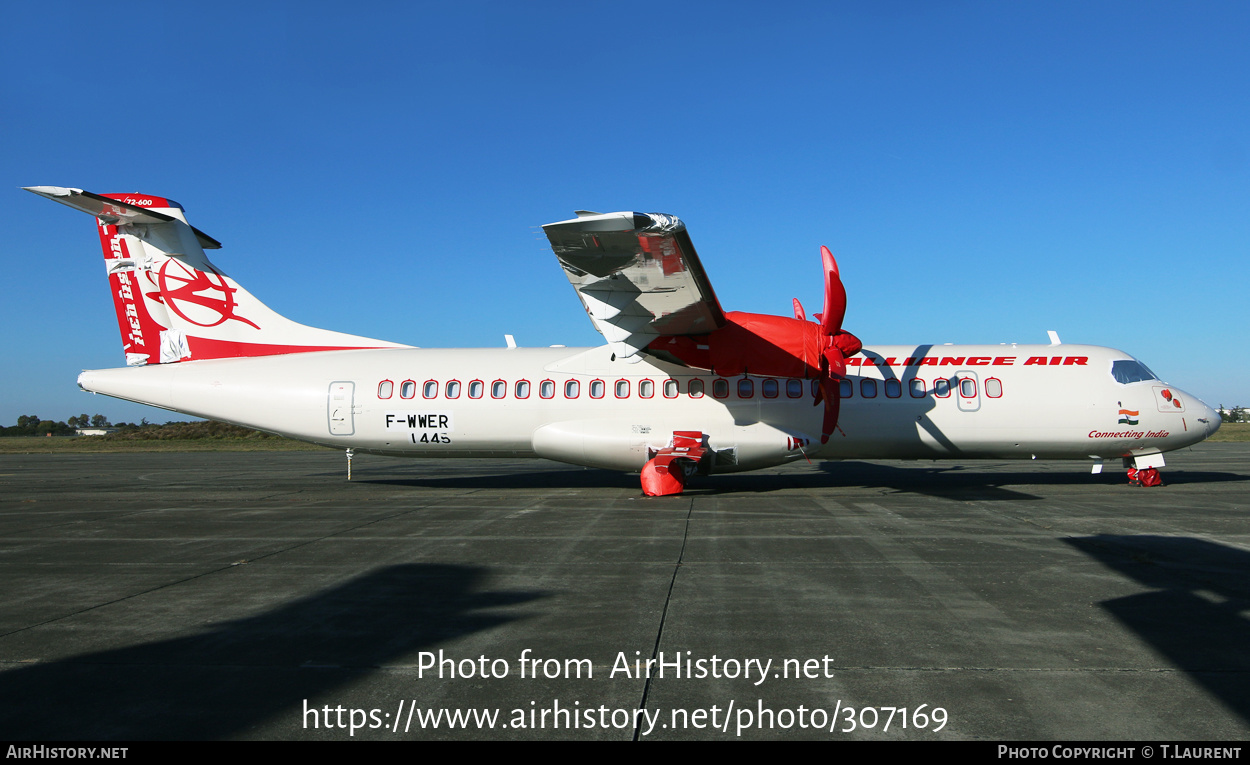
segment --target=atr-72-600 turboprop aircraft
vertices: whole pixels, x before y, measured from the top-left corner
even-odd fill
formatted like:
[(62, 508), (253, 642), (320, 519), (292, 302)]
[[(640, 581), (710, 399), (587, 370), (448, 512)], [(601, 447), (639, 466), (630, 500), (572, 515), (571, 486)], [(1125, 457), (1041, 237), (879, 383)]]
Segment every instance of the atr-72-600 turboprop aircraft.
[(98, 195), (67, 187), (30, 187), (30, 191), (95, 216), (128, 367), (82, 372), (78, 385), (89, 391), (352, 451), (419, 457), (540, 457), (594, 467), (640, 472), (647, 494), (676, 494), (695, 473), (752, 470), (803, 458), (962, 458), (1123, 459), (1137, 469), (1163, 466), (1162, 453), (1199, 442), (1219, 428), (1219, 417), (1197, 398), (1159, 380), (1141, 362), (1115, 349), (1078, 345), (965, 345), (864, 346), (842, 327), (847, 298), (834, 258), (822, 247), (825, 282), (824, 310), (810, 322), (796, 299), (793, 317), (723, 312), (681, 220), (664, 214), (577, 212), (577, 218), (543, 226), (556, 256), (607, 345), (596, 348), (423, 349), (303, 326), (276, 314), (211, 263), (203, 252), (221, 245), (187, 223), (180, 204), (143, 193)]

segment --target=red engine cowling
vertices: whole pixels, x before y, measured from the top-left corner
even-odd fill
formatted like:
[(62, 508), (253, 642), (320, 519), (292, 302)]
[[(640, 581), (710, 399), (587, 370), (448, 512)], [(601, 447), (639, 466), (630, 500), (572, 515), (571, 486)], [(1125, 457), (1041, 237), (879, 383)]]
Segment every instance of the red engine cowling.
[(815, 378), (821, 376), (821, 358), (828, 347), (837, 347), (845, 357), (857, 353), (862, 346), (858, 339), (841, 329), (831, 336), (825, 335), (820, 324), (788, 317), (740, 312), (726, 312), (727, 324), (707, 335), (693, 336), (659, 337), (648, 346), (649, 350), (660, 353), (667, 352), (690, 366), (712, 370), (718, 375), (733, 376), (747, 373), (767, 376)]

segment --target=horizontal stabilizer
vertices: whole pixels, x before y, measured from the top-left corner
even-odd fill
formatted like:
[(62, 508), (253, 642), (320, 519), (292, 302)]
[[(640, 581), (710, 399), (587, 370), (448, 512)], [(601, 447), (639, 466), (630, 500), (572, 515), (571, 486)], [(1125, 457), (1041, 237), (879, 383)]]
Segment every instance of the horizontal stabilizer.
[[(94, 216), (107, 225), (154, 223), (170, 222), (176, 219), (172, 216), (122, 201), (78, 189), (50, 186), (31, 186), (23, 189)], [(222, 245), (216, 240), (190, 225), (203, 249), (219, 249)], [(135, 195), (144, 202), (154, 202), (159, 206), (182, 209), (180, 205), (172, 200)]]

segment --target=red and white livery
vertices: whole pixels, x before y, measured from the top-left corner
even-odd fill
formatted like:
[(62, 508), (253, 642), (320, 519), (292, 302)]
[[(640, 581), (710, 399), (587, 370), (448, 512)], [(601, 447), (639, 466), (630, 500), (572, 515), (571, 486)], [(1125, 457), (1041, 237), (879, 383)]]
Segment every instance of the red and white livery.
[(680, 494), (691, 475), (762, 468), (804, 458), (950, 458), (1122, 460), (1137, 472), (1163, 466), (1163, 453), (1201, 441), (1219, 428), (1219, 416), (1200, 400), (1160, 380), (1143, 364), (1117, 349), (1067, 344), (931, 345), (866, 346), (842, 327), (848, 300), (834, 256), (822, 247), (825, 304), (810, 322), (796, 299), (792, 317), (723, 311), (681, 220), (655, 213), (578, 213), (576, 218), (543, 226), (557, 258), (606, 345), (595, 348), (424, 349), (309, 327), (276, 314), (208, 260), (204, 252), (220, 243), (188, 224), (181, 206), (167, 198), (138, 194), (99, 195), (65, 187), (29, 187), (30, 191), (95, 216), (127, 361), (125, 368), (83, 371), (81, 389), (351, 451), (415, 457), (542, 457), (585, 466), (640, 472), (646, 494)]

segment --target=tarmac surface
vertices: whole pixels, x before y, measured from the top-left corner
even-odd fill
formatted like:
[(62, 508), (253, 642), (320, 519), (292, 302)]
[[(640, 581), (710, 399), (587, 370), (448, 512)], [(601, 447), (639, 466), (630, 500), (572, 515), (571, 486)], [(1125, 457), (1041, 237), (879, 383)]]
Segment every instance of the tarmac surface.
[[(696, 479), (683, 497), (643, 498), (636, 477), (536, 461), (409, 461), (357, 456), (351, 483), (340, 452), (0, 455), (0, 737), (27, 741), (173, 739), (401, 739), (1240, 740), (1250, 736), (1250, 445), (1220, 443), (1169, 454), (1163, 488), (1129, 488), (1118, 465), (1097, 476), (1077, 463), (843, 461)], [(634, 663), (663, 658), (650, 679)]]

